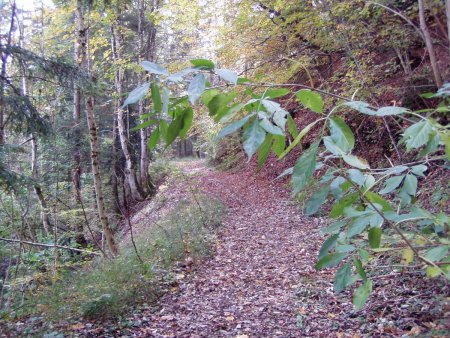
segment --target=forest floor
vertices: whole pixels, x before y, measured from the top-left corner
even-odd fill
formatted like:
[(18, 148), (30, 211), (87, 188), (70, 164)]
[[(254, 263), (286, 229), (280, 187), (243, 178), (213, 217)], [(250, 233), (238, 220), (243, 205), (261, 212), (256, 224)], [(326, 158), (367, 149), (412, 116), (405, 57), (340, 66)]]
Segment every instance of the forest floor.
[[(338, 337), (379, 336), (388, 337), (411, 336), (446, 336), (448, 332), (449, 306), (448, 302), (449, 286), (440, 280), (430, 281), (406, 272), (379, 269), (379, 275), (373, 279), (373, 292), (368, 302), (360, 312), (354, 312), (350, 292), (346, 291), (336, 295), (333, 290), (334, 270), (316, 271), (314, 267), (319, 249), (324, 239), (319, 230), (326, 225), (327, 219), (305, 217), (290, 196), (289, 188), (278, 181), (269, 180), (262, 173), (256, 174), (251, 166), (237, 173), (223, 172), (207, 167), (204, 161), (181, 161), (176, 164), (187, 178), (166, 189), (170, 200), (183, 198), (193, 186), (200, 193), (222, 201), (227, 206), (227, 214), (218, 232), (213, 255), (177, 271), (177, 284), (168, 286), (156, 305), (144, 305), (119, 321), (99, 322), (82, 322), (69, 328), (73, 335), (88, 337), (240, 337)], [(169, 201), (164, 208), (168, 210), (176, 204)], [(146, 212), (141, 212), (134, 218), (143, 218)]]
[[(116, 329), (112, 335), (167, 337), (292, 337), (319, 336), (355, 337), (360, 335), (383, 336), (446, 335), (448, 314), (448, 284), (427, 281), (414, 275), (392, 272), (374, 279), (374, 291), (367, 305), (359, 312), (354, 312), (349, 291), (336, 295), (333, 291), (333, 271), (316, 271), (314, 267), (318, 251), (324, 239), (319, 230), (325, 225), (326, 219), (304, 217), (290, 197), (288, 188), (277, 182), (267, 180), (264, 176), (256, 174), (251, 168), (237, 173), (222, 172), (206, 167), (204, 161), (184, 161), (177, 164), (189, 178), (190, 184), (202, 193), (222, 201), (228, 209), (227, 215), (219, 232), (214, 255), (199, 264), (195, 264), (192, 272), (182, 276), (175, 287), (170, 287), (156, 305), (134, 312), (129, 319), (130, 326)], [(82, 329), (83, 335), (102, 335), (102, 330), (95, 323), (90, 330)], [(187, 186), (182, 184), (174, 194), (179, 196)]]

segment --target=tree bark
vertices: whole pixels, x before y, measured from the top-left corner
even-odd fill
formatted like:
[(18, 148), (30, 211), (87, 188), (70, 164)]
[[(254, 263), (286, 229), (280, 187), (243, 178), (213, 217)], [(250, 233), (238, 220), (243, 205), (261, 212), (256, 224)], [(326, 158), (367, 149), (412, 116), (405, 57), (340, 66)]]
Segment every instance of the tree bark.
[(432, 40), (427, 24), (426, 24), (424, 0), (418, 0), (419, 10), (420, 28), (422, 32), (424, 38), (430, 61), (433, 73), (434, 81), (437, 87), (439, 88), (442, 86), (443, 82), (437, 61), (436, 55), (433, 44)]
[[(121, 101), (123, 90), (123, 71), (118, 67), (115, 76), (115, 82), (117, 99), (116, 104), (117, 122), (120, 142), (125, 160), (125, 177), (131, 191), (132, 198), (137, 201), (141, 201), (144, 200), (144, 196), (138, 184), (135, 167), (131, 156), (131, 152), (129, 148), (129, 143), (127, 135), (127, 130), (124, 119), (124, 110), (121, 106)], [(120, 53), (121, 41), (120, 34), (114, 26), (112, 28), (112, 38), (113, 56), (115, 61), (120, 61)]]

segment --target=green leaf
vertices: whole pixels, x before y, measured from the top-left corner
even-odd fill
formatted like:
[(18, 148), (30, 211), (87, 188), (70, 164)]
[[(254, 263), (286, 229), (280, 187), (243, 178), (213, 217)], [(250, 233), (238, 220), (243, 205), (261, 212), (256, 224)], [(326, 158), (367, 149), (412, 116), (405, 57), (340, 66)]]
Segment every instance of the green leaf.
[(219, 116), (220, 117), (219, 122), (222, 123), (228, 122), (231, 118), (232, 119), (235, 114), (240, 111), (244, 108), (244, 104), (240, 103), (236, 103), (222, 113), (222, 112), (215, 117), (216, 120)]
[(194, 60), (190, 60), (191, 64), (196, 68), (206, 70), (210, 70), (215, 68), (215, 66), (213, 62), (209, 60), (205, 59), (192, 59)]
[(182, 116), (182, 120), (183, 122), (182, 127), (179, 133), (179, 137), (182, 139), (184, 139), (190, 128), (192, 124), (193, 120), (193, 109), (189, 107), (185, 109)]
[(381, 227), (374, 227), (370, 228), (368, 237), (371, 248), (378, 248), (380, 247), (382, 231)]
[(394, 106), (385, 106), (387, 107), (383, 107), (377, 110), (374, 115), (379, 116), (387, 116), (403, 114), (408, 112), (410, 111), (406, 108)]
[(322, 186), (319, 190), (314, 193), (307, 203), (305, 209), (305, 215), (310, 216), (316, 213), (325, 202), (327, 198), (330, 189), (329, 185)]
[[(353, 258), (354, 265), (358, 274), (359, 274), (364, 281), (368, 280), (367, 279), (367, 276), (363, 268), (361, 260), (360, 260), (356, 257)], [(367, 255), (368, 257), (368, 254)]]
[(346, 263), (336, 272), (334, 280), (334, 289), (336, 293), (340, 293), (343, 290), (348, 286), (352, 284), (352, 273), (351, 268), (349, 263)]
[(147, 82), (131, 91), (122, 106), (122, 108), (126, 107), (127, 105), (132, 104), (137, 102), (146, 96), (148, 92), (150, 87), (150, 83)]
[(428, 266), (426, 270), (426, 274), (428, 278), (434, 278), (440, 275), (443, 271), (438, 267), (432, 266)]
[(147, 71), (152, 74), (168, 76), (169, 74), (169, 73), (166, 69), (159, 65), (155, 63), (148, 61), (142, 61), (141, 64), (142, 67)]
[(286, 137), (284, 136), (279, 136), (275, 135), (274, 137), (273, 150), (276, 155), (280, 158), (281, 154), (282, 154), (286, 147)]
[(340, 234), (334, 234), (326, 239), (322, 245), (320, 250), (319, 251), (318, 258), (320, 259), (327, 255), (330, 250), (336, 245), (339, 235)]
[(330, 213), (330, 217), (336, 218), (342, 215), (343, 215), (344, 211), (345, 208), (351, 205), (358, 199), (359, 195), (356, 193), (350, 193), (342, 198), (336, 203), (334, 204)]
[(160, 137), (160, 133), (159, 128), (156, 128), (151, 134), (148, 141), (148, 146), (150, 150), (154, 149), (156, 146), (158, 142)]
[(263, 118), (260, 122), (261, 127), (264, 129), (269, 133), (273, 135), (285, 136), (284, 132), (277, 126), (273, 125), (267, 118)]
[(377, 112), (371, 109), (369, 104), (365, 102), (359, 101), (353, 101), (351, 102), (347, 102), (343, 104), (343, 105), (347, 106), (364, 114), (371, 115), (375, 115), (376, 113)]
[(200, 98), (206, 87), (206, 81), (205, 76), (201, 73), (194, 76), (189, 85), (188, 90), (189, 101), (194, 105), (198, 98)]
[(304, 152), (297, 161), (294, 167), (292, 178), (293, 191), (293, 195), (295, 195), (303, 189), (309, 182), (312, 177), (315, 170), (317, 153), (320, 140), (318, 140), (311, 145), (310, 148), (305, 151)]
[(372, 216), (365, 216), (357, 218), (349, 225), (347, 233), (347, 238), (350, 238), (360, 234), (361, 233), (365, 230), (370, 223), (370, 217)]
[(348, 169), (347, 172), (350, 179), (353, 182), (359, 186), (363, 186), (366, 180), (366, 178), (363, 173), (359, 170), (355, 169)]
[(387, 181), (386, 179), (385, 185), (383, 189), (379, 191), (379, 194), (387, 194), (393, 191), (398, 187), (399, 187), (405, 176), (403, 175), (401, 176), (396, 176), (390, 177)]
[(158, 122), (158, 120), (154, 119), (150, 120), (148, 120), (138, 125), (131, 129), (131, 131), (136, 131), (145, 128)]
[(244, 131), (244, 142), (243, 146), (246, 153), (249, 161), (253, 155), (262, 144), (265, 140), (266, 134), (265, 130), (260, 126), (259, 121), (254, 121), (250, 127)]
[(323, 257), (316, 263), (315, 268), (318, 270), (325, 268), (330, 268), (338, 265), (342, 260), (348, 256), (348, 253), (332, 253), (334, 254), (329, 254)]
[(238, 130), (243, 126), (244, 126), (247, 121), (254, 115), (252, 114), (250, 114), (240, 120), (230, 124), (224, 128), (220, 131), (217, 137), (217, 139), (220, 139), (228, 135), (233, 133)]
[(210, 90), (205, 90), (202, 95), (202, 102), (207, 106), (215, 96), (219, 95), (219, 91), (215, 89), (208, 89)]
[(440, 261), (448, 255), (449, 247), (447, 246), (438, 246), (427, 251), (424, 257), (431, 261), (435, 262), (439, 262)]
[(258, 150), (258, 169), (261, 169), (263, 165), (267, 159), (270, 153), (270, 151), (272, 144), (273, 137), (271, 134), (267, 134), (263, 144), (261, 146)]
[(153, 82), (151, 85), (151, 93), (153, 104), (154, 111), (157, 113), (160, 113), (162, 109), (162, 99), (161, 97), (159, 85)]
[(266, 99), (262, 99), (261, 102), (264, 107), (269, 113), (273, 114), (273, 119), (276, 124), (283, 130), (285, 129), (286, 119), (287, 114), (288, 116), (288, 112), (282, 108), (281, 107), (279, 103), (271, 101)]
[(421, 164), (411, 167), (411, 169), (412, 173), (416, 175), (416, 176), (425, 177), (424, 172), (429, 168), (425, 165)]
[(404, 181), (404, 187), (406, 192), (411, 196), (415, 196), (416, 194), (418, 182), (417, 177), (413, 175), (409, 174), (407, 174)]
[(327, 227), (321, 229), (321, 233), (323, 234), (332, 233), (336, 231), (340, 231), (340, 230), (346, 223), (345, 221), (341, 220), (342, 221), (338, 221), (334, 222)]
[(318, 121), (319, 120), (316, 120), (305, 127), (298, 135), (294, 140), (283, 153), (279, 156), (280, 160), (284, 158), (302, 139), (312, 128)]
[(161, 95), (162, 103), (162, 113), (166, 115), (168, 114), (170, 98), (170, 90), (166, 87), (164, 86), (162, 89)]
[[(209, 110), (209, 115), (211, 116), (215, 116), (215, 120), (219, 120), (224, 114), (227, 110), (228, 109), (227, 104), (233, 100), (236, 96), (236, 92), (230, 92), (232, 93), (220, 94), (219, 94), (213, 97), (207, 104), (207, 106)], [(218, 115), (217, 117), (214, 115)]]
[(183, 119), (181, 116), (177, 116), (171, 123), (168, 127), (165, 137), (166, 143), (167, 146), (171, 145), (176, 138), (179, 134), (183, 126)]
[(164, 140), (166, 140), (167, 136), (168, 128), (169, 127), (167, 122), (164, 120), (160, 120), (159, 129), (161, 135)]
[(294, 139), (297, 137), (299, 133), (296, 125), (294, 120), (293, 119), (289, 113), (287, 116), (287, 124), (288, 130), (291, 135)]
[(354, 136), (349, 126), (345, 123), (343, 119), (338, 117), (330, 118), (329, 121), (330, 131), (330, 135), (335, 144), (343, 151), (346, 153), (348, 153), (353, 149), (355, 142)]
[(314, 112), (322, 114), (323, 112), (323, 101), (321, 95), (308, 89), (299, 90), (296, 94), (297, 99), (306, 107), (310, 109)]
[(403, 139), (406, 145), (407, 151), (419, 148), (427, 143), (430, 137), (434, 130), (430, 122), (428, 121), (421, 121), (414, 124), (405, 130), (404, 134)]
[(237, 84), (238, 77), (237, 73), (234, 72), (226, 69), (216, 69), (215, 72), (218, 75), (224, 80), (233, 84)]
[(368, 279), (364, 282), (365, 283), (356, 288), (353, 295), (353, 303), (355, 307), (356, 311), (359, 311), (364, 305), (367, 301), (370, 293), (371, 293), (372, 289), (372, 281)]
[(176, 73), (172, 74), (165, 79), (165, 81), (170, 81), (176, 83), (182, 82), (185, 76), (193, 72), (199, 71), (197, 69), (193, 68), (186, 68)]
[(393, 210), (389, 203), (377, 193), (371, 191), (367, 191), (365, 195), (369, 201), (375, 204), (379, 204), (381, 206), (383, 211), (391, 211)]
[(267, 98), (272, 99), (285, 96), (286, 95), (290, 93), (290, 90), (286, 88), (279, 88), (277, 89), (269, 89), (264, 93), (262, 98)]
[(370, 168), (366, 160), (362, 158), (349, 154), (342, 154), (342, 157), (345, 162), (350, 165), (357, 168), (362, 169), (370, 169)]

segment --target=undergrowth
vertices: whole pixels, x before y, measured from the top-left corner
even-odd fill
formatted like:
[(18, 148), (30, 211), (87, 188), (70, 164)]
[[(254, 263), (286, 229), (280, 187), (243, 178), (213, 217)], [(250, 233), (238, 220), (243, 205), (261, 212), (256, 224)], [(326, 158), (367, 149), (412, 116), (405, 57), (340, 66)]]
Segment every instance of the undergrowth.
[(105, 319), (124, 314), (134, 305), (154, 302), (163, 291), (164, 285), (171, 276), (171, 271), (177, 262), (188, 258), (195, 261), (207, 255), (211, 252), (215, 229), (220, 225), (224, 210), (224, 206), (217, 201), (201, 196), (180, 201), (172, 211), (155, 224), (148, 224), (145, 231), (135, 236), (136, 246), (143, 263), (138, 258), (131, 243), (125, 244), (118, 258), (111, 260), (99, 258), (88, 264), (85, 268), (75, 271), (60, 272), (52, 284), (40, 290), (28, 300), (20, 311), (21, 315), (30, 315), (43, 314), (50, 320), (54, 321), (75, 319), (81, 316), (90, 319)]

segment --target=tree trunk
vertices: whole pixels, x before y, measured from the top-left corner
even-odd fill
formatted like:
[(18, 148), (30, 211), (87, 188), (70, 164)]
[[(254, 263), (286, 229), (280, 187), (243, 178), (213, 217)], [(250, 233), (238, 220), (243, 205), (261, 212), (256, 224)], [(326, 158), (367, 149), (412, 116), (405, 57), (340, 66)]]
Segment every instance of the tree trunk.
[[(144, 198), (137, 181), (135, 168), (132, 160), (127, 133), (127, 129), (124, 120), (124, 111), (121, 107), (121, 101), (123, 90), (122, 83), (123, 85), (123, 72), (119, 67), (116, 71), (115, 80), (117, 103), (116, 102), (117, 110), (117, 122), (121, 147), (125, 158), (125, 177), (131, 191), (132, 198), (137, 201), (142, 201)], [(113, 56), (116, 62), (120, 60), (120, 43), (121, 41), (119, 32), (112, 26), (112, 38)]]
[(437, 62), (436, 55), (433, 44), (428, 27), (426, 23), (425, 13), (424, 0), (418, 0), (419, 10), (420, 28), (424, 37), (425, 42), (426, 46), (428, 52), (433, 73), (434, 81), (437, 87), (440, 88), (443, 83), (440, 71)]
[(31, 149), (32, 147), (31, 156), (31, 163), (32, 177), (34, 181), (34, 190), (38, 199), (41, 209), (41, 219), (44, 229), (46, 235), (50, 234), (49, 233), (50, 226), (49, 211), (48, 207), (40, 186), (37, 182), (39, 176), (38, 169), (38, 165), (37, 156), (38, 148), (36, 136), (33, 135), (31, 141)]
[(450, 0), (446, 0), (445, 3), (446, 7), (446, 11), (447, 29), (447, 35), (449, 43), (449, 52), (450, 50)]
[(116, 214), (120, 215), (121, 205), (119, 195), (119, 182), (118, 175), (119, 177), (117, 159), (118, 154), (117, 147), (117, 118), (115, 114), (113, 120), (112, 143), (112, 151), (111, 180), (112, 192), (114, 203), (114, 209)]
[(89, 136), (91, 148), (91, 161), (93, 177), (96, 199), (97, 209), (102, 226), (104, 235), (111, 253), (115, 256), (117, 256), (119, 252), (115, 242), (112, 230), (110, 227), (104, 203), (100, 171), (99, 155), (98, 132), (97, 124), (95, 120), (94, 105), (94, 98), (90, 95), (88, 95), (85, 100), (87, 121), (89, 130)]

